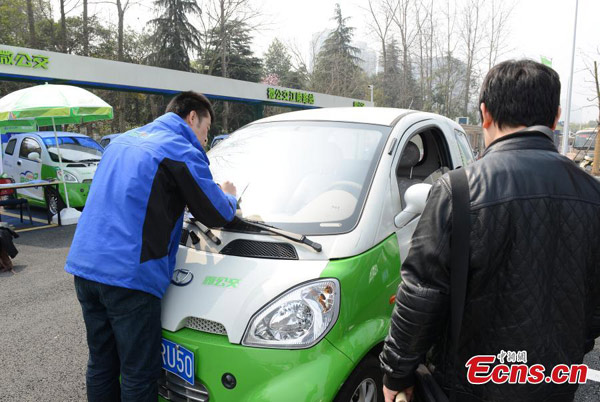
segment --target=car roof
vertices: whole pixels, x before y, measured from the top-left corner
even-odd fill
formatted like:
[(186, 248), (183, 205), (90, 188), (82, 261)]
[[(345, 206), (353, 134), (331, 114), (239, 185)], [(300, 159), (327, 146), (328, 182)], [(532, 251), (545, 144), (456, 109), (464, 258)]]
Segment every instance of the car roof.
[(339, 108), (323, 108), (313, 109), (284, 113), (272, 116), (255, 121), (251, 124), (260, 123), (286, 121), (297, 121), (301, 120), (312, 121), (331, 121), (373, 124), (389, 126), (393, 126), (399, 118), (408, 113), (414, 111), (405, 109), (370, 107), (341, 107)]
[[(42, 138), (53, 138), (55, 135), (53, 131), (47, 131), (43, 132), (37, 131), (39, 132), (35, 132), (17, 133), (12, 135), (12, 137), (24, 136), (31, 135), (36, 135)], [(85, 135), (77, 133), (65, 132), (56, 132), (57, 137), (63, 137), (67, 136), (74, 137), (88, 137)]]

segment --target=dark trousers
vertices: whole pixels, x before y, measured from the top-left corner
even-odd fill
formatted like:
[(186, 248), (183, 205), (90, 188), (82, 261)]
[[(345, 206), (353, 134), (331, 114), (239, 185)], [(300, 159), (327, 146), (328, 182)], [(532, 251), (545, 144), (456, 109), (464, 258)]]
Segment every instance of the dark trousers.
[(78, 299), (81, 305), (87, 332), (89, 355), (86, 379), (88, 402), (106, 402), (121, 401), (126, 402), (157, 401), (158, 397), (157, 381), (161, 373), (161, 326), (160, 322), (161, 302), (157, 297), (145, 292), (101, 284), (75, 276), (74, 282)]

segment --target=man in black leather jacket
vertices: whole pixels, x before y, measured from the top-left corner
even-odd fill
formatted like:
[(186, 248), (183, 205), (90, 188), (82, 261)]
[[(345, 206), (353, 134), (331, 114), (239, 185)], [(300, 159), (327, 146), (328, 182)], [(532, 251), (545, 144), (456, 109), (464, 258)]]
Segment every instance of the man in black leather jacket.
[(410, 396), (415, 382), (415, 369), (429, 350), (428, 361), (435, 378), (447, 394), (454, 392), (457, 401), (572, 401), (578, 384), (542, 383), (536, 384), (497, 384), (491, 381), (476, 386), (468, 381), (465, 363), (475, 355), (501, 356), (502, 352), (526, 352), (526, 365), (543, 364), (547, 376), (556, 365), (580, 364), (600, 333), (600, 183), (557, 152), (552, 140), (544, 131), (523, 130), (539, 124), (554, 129), (559, 116), (560, 81), (556, 72), (540, 63), (524, 60), (503, 62), (490, 70), (482, 86), (480, 104), (486, 149), (481, 159), (465, 168), (469, 185), (471, 231), (467, 291), (456, 365), (449, 333), (450, 245), (452, 200), (449, 179), (447, 173), (433, 185), (429, 199), (413, 237), (411, 249), (401, 268), (402, 282), (398, 289), (390, 332), (380, 357), (383, 371), (386, 402), (403, 390)]

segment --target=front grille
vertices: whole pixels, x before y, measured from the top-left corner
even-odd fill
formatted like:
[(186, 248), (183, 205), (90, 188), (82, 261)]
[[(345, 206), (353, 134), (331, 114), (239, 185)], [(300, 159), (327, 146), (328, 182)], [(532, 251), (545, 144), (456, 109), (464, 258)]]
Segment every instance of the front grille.
[(193, 386), (173, 374), (163, 370), (163, 375), (158, 382), (159, 395), (167, 400), (177, 402), (209, 402), (209, 393), (205, 386), (198, 381)]
[(298, 256), (295, 248), (291, 245), (287, 243), (281, 243), (257, 241), (238, 239), (227, 244), (220, 252), (222, 254), (237, 256), (259, 258), (281, 259), (292, 260), (297, 260)]
[(186, 327), (192, 329), (203, 332), (211, 333), (221, 335), (227, 335), (226, 328), (220, 323), (208, 320), (195, 317), (188, 317)]
[(83, 180), (83, 183), (90, 184), (92, 183), (92, 179), (87, 179)]

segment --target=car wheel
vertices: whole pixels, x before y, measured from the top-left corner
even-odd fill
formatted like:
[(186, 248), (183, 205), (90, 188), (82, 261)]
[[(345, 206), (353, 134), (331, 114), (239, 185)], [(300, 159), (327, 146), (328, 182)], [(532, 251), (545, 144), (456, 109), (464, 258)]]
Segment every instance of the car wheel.
[(334, 400), (336, 402), (384, 402), (382, 376), (379, 365), (379, 360), (374, 355), (367, 355), (361, 362), (358, 367), (354, 370), (343, 385), (338, 394)]
[(49, 212), (53, 215), (55, 215), (61, 210), (65, 207), (65, 204), (57, 190), (53, 188), (47, 190), (46, 201), (48, 205)]

